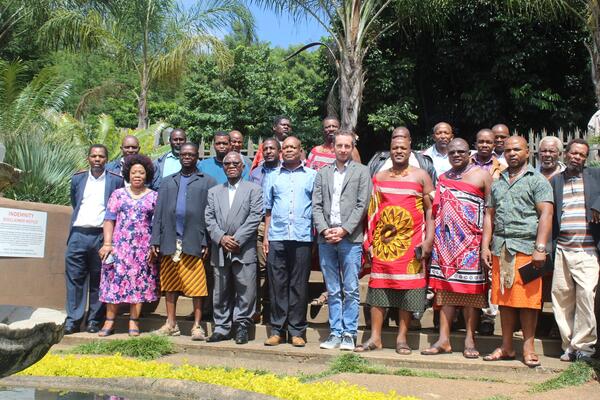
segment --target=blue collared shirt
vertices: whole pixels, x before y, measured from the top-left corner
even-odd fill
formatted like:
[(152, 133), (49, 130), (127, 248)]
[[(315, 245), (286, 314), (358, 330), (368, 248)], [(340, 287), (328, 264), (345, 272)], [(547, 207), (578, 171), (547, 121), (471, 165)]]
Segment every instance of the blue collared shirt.
[(266, 210), (271, 210), (271, 220), (268, 232), (268, 240), (273, 241), (282, 241), (286, 240), (308, 242), (312, 242), (312, 195), (314, 180), (317, 172), (300, 164), (295, 170), (286, 169), (283, 165), (268, 175), (264, 184)]
[(181, 164), (179, 158), (175, 156), (172, 152), (169, 152), (165, 158), (163, 168), (162, 174), (162, 178), (166, 177), (179, 172), (181, 169)]
[[(218, 161), (217, 161), (216, 157), (211, 157), (201, 161), (199, 164), (199, 169), (204, 173), (212, 177), (219, 184), (223, 184), (227, 181), (227, 177), (223, 168), (223, 163)], [(244, 161), (244, 169), (242, 172), (242, 180), (248, 180), (250, 172), (250, 166)]]

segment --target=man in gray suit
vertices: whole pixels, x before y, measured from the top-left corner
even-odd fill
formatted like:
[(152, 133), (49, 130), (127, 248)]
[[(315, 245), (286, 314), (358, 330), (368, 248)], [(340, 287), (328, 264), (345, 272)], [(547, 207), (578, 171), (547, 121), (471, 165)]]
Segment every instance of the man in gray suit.
[(371, 188), (371, 180), (369, 170), (366, 166), (353, 161), (351, 156), (355, 146), (355, 134), (349, 131), (339, 131), (334, 137), (334, 146), (335, 162), (319, 170), (315, 180), (312, 196), (314, 224), (318, 233), (319, 253), (320, 263), (328, 293), (330, 336), (320, 347), (326, 349), (340, 348), (344, 350), (353, 350), (355, 346), (359, 313), (359, 280), (358, 276), (361, 266), (363, 231), (363, 221), (369, 204)]
[(211, 238), (211, 264), (214, 270), (213, 311), (215, 326), (214, 332), (206, 341), (217, 342), (230, 339), (232, 326), (237, 326), (235, 339), (237, 344), (244, 344), (248, 342), (248, 329), (253, 323), (252, 319), (256, 306), (256, 269), (257, 255), (256, 251), (257, 229), (263, 215), (263, 196), (260, 186), (242, 179), (244, 163), (239, 153), (230, 152), (223, 158), (223, 167), (228, 181), (210, 189), (208, 193), (208, 203), (205, 213), (207, 229)]

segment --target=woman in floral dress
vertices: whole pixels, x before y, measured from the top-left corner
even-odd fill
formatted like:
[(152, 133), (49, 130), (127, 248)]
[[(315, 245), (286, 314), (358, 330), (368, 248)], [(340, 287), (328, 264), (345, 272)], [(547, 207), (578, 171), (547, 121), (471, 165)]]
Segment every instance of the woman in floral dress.
[(138, 324), (142, 303), (158, 300), (157, 276), (159, 272), (150, 252), (151, 223), (158, 194), (145, 186), (152, 181), (154, 169), (151, 161), (148, 157), (136, 154), (126, 157), (123, 167), (123, 177), (131, 186), (113, 191), (107, 206), (104, 225), (104, 242), (99, 254), (103, 261), (100, 286), (100, 301), (107, 303), (107, 313), (104, 325), (98, 336), (108, 336), (114, 334), (114, 324), (119, 304), (130, 303), (129, 336), (139, 336), (140, 332)]

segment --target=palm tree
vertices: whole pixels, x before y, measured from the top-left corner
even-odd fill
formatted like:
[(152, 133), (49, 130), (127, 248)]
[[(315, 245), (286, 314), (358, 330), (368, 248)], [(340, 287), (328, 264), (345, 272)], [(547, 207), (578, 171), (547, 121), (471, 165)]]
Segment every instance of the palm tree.
[[(340, 117), (342, 128), (353, 130), (356, 126), (361, 106), (366, 74), (363, 63), (369, 50), (381, 35), (402, 23), (408, 28), (422, 24), (438, 24), (443, 18), (444, 11), (451, 0), (250, 0), (260, 5), (271, 8), (280, 14), (289, 13), (297, 19), (308, 17), (319, 23), (329, 34), (335, 48), (327, 47), (334, 60), (338, 78), (336, 82), (339, 87)], [(385, 12), (395, 12), (398, 17), (394, 21), (386, 23), (381, 20)], [(318, 42), (303, 47), (300, 51), (315, 45), (326, 45)]]
[(185, 69), (189, 55), (212, 52), (223, 66), (230, 62), (230, 57), (226, 47), (215, 34), (237, 23), (244, 27), (245, 32), (251, 37), (254, 33), (254, 24), (252, 16), (244, 5), (235, 0), (208, 0), (200, 2), (189, 10), (183, 10), (176, 2), (168, 0), (147, 0), (103, 2), (90, 0), (79, 7), (65, 7), (57, 9), (40, 30), (39, 41), (54, 48), (64, 47), (71, 50), (102, 50), (112, 55), (126, 66), (134, 69), (138, 75), (139, 83), (136, 93), (138, 108), (138, 128), (147, 128), (149, 122), (147, 100), (152, 84), (164, 79), (176, 79)]
[(559, 18), (575, 20), (584, 30), (588, 35), (587, 39), (584, 43), (590, 57), (590, 65), (591, 77), (598, 107), (600, 107), (600, 1), (596, 0), (506, 0), (509, 8), (532, 17), (539, 17), (551, 20)]

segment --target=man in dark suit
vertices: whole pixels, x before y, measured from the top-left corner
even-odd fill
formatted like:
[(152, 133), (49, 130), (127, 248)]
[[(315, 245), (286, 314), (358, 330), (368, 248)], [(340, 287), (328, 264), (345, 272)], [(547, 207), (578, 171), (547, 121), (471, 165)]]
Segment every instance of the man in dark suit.
[(586, 168), (585, 163), (589, 154), (589, 145), (584, 139), (574, 139), (566, 146), (566, 170), (553, 176), (550, 181), (553, 189), (555, 204), (552, 229), (554, 260), (554, 270), (552, 282), (552, 302), (554, 315), (561, 335), (564, 354), (560, 357), (561, 361), (573, 361), (578, 358), (590, 358), (594, 353), (594, 347), (597, 341), (597, 323), (594, 313), (594, 304), (599, 272), (598, 253), (600, 249), (600, 168)]
[(179, 158), (181, 163), (181, 171), (166, 177), (161, 182), (153, 221), (151, 242), (153, 256), (161, 255), (160, 272), (160, 287), (166, 294), (167, 322), (156, 333), (168, 336), (179, 336), (180, 332), (176, 321), (176, 305), (178, 296), (182, 294), (193, 299), (194, 317), (194, 324), (191, 331), (191, 340), (205, 340), (205, 334), (200, 325), (202, 298), (208, 295), (204, 262), (208, 242), (204, 213), (207, 203), (208, 190), (216, 184), (215, 180), (197, 170), (198, 146), (192, 143), (186, 143), (180, 146)]
[(352, 160), (352, 155), (355, 145), (354, 133), (349, 131), (338, 131), (333, 140), (335, 162), (320, 169), (316, 176), (312, 196), (313, 207), (312, 211), (314, 223), (318, 236), (320, 264), (328, 292), (330, 335), (328, 339), (321, 344), (321, 348), (328, 349), (339, 348), (352, 351), (355, 347), (359, 313), (359, 273), (361, 266), (363, 231), (363, 222), (369, 203), (371, 188), (371, 180), (368, 167)]
[(208, 193), (208, 205), (205, 212), (206, 225), (211, 238), (211, 264), (214, 270), (213, 313), (215, 324), (214, 332), (206, 341), (217, 342), (230, 339), (232, 326), (236, 326), (236, 344), (244, 344), (248, 342), (248, 328), (252, 325), (256, 304), (256, 266), (257, 256), (256, 251), (257, 229), (263, 215), (263, 196), (260, 186), (242, 179), (244, 163), (240, 153), (230, 152), (223, 158), (223, 167), (227, 176), (227, 182), (211, 188)]
[[(87, 332), (92, 333), (98, 332), (104, 317), (104, 306), (99, 300), (99, 292), (101, 261), (98, 252), (103, 243), (103, 225), (106, 205), (110, 196), (114, 190), (123, 187), (123, 179), (118, 175), (105, 169), (108, 156), (107, 148), (100, 144), (94, 144), (89, 149), (87, 159), (90, 167), (89, 171), (81, 171), (74, 175), (71, 181), (71, 202), (73, 209), (65, 259), (66, 290), (67, 294), (66, 303), (67, 316), (64, 332), (68, 335), (79, 331), (85, 314), (89, 287), (89, 306), (87, 316)], [(88, 275), (89, 281), (86, 286)]]

